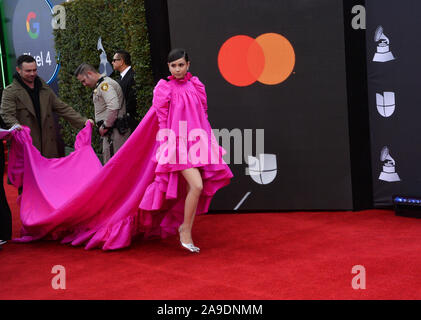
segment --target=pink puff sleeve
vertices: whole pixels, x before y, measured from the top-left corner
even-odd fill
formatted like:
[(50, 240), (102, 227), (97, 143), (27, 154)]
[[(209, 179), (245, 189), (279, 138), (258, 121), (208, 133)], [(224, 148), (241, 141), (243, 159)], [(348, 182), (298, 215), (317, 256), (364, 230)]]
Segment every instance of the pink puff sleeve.
[(194, 76), (189, 80), (193, 83), (193, 84), (195, 87), (198, 94), (204, 110), (206, 117), (208, 117), (207, 112), (208, 107), (207, 104), (207, 97), (205, 88), (204, 84), (200, 81), (198, 77)]
[(154, 88), (153, 95), (152, 107), (155, 108), (159, 123), (159, 129), (167, 128), (167, 123), (168, 113), (171, 96), (171, 88), (169, 82), (165, 81), (166, 80), (161, 79)]

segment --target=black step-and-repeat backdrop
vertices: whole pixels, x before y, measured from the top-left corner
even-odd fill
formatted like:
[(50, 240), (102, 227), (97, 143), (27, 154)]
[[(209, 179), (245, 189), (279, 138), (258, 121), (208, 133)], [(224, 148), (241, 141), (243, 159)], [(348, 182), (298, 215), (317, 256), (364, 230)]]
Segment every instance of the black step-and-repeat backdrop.
[(399, 2), (391, 0), (370, 0), (366, 2), (367, 16), (367, 58), (372, 156), (374, 205), (379, 207), (391, 204), (393, 195), (406, 195), (417, 196), (421, 195), (421, 170), (419, 170), (421, 162), (421, 107), (420, 82), (421, 66), (420, 59), (421, 39), (419, 35), (419, 26), (421, 19), (421, 1), (411, 0)]
[(272, 210), (324, 210), (353, 209), (345, 64), (345, 48), (343, 10), (341, 1), (323, 0), (314, 1), (302, 0), (229, 0), (200, 1), (194, 0), (168, 0), (169, 21), (172, 47), (185, 47), (191, 56), (191, 71), (205, 83), (208, 95), (209, 117), (212, 126), (222, 136), (231, 135), (230, 146), (220, 140), (228, 152), (226, 157), (235, 176), (231, 185), (218, 192), (212, 203), (211, 210), (267, 211)]

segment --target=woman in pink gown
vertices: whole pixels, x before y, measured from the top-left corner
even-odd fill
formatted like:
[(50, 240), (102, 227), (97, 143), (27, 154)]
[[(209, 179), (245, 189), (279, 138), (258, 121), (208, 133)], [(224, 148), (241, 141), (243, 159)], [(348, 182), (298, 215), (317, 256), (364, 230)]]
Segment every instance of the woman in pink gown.
[(184, 207), (184, 220), (178, 230), (182, 247), (192, 252), (200, 252), (199, 248), (194, 245), (192, 238), (192, 228), (200, 197), (202, 193), (214, 194), (211, 177), (213, 171), (221, 171), (220, 165), (225, 167), (223, 171), (227, 178), (231, 178), (232, 174), (229, 168), (222, 160), (223, 150), (216, 141), (207, 117), (207, 98), (204, 86), (197, 77), (193, 76), (188, 72), (190, 65), (188, 55), (184, 49), (174, 49), (168, 55), (168, 65), (171, 75), (168, 82), (164, 80), (160, 80), (154, 90), (153, 106), (156, 110), (160, 128), (157, 139), (162, 143), (155, 156), (158, 163), (156, 170), (157, 175), (162, 174), (178, 174), (183, 177), (187, 188)]

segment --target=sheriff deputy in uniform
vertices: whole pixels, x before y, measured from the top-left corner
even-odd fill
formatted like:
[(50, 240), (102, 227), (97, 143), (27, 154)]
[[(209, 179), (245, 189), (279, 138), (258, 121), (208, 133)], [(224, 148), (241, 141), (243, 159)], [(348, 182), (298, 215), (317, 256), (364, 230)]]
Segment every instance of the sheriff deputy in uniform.
[(101, 74), (91, 65), (83, 62), (75, 71), (75, 76), (83, 85), (94, 89), (93, 96), (93, 100), (95, 111), (95, 122), (99, 128), (99, 132), (103, 141), (103, 159), (104, 165), (115, 154), (128, 138), (130, 134), (124, 98), (122, 90), (119, 84), (114, 80), (106, 76)]

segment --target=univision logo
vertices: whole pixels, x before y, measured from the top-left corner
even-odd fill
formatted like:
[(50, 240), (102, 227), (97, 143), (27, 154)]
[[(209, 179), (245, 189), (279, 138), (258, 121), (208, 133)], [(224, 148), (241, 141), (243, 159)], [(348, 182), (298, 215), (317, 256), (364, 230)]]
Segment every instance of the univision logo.
[(395, 100), (395, 93), (393, 92), (384, 92), (383, 95), (378, 93), (376, 93), (376, 99), (377, 109), (380, 115), (384, 117), (389, 117), (394, 113), (396, 105)]
[(252, 156), (248, 156), (249, 169), (248, 173), (251, 177), (256, 183), (265, 185), (270, 183), (276, 178), (277, 172), (277, 162), (275, 154), (260, 154), (258, 158)]
[(29, 35), (32, 39), (37, 39), (39, 36), (40, 30), (40, 26), (39, 22), (36, 22), (32, 23), (32, 28), (36, 30), (35, 32), (32, 32), (30, 22), (31, 20), (36, 18), (37, 17), (36, 13), (31, 11), (28, 15), (26, 21), (26, 28)]

